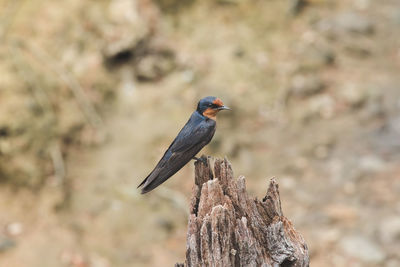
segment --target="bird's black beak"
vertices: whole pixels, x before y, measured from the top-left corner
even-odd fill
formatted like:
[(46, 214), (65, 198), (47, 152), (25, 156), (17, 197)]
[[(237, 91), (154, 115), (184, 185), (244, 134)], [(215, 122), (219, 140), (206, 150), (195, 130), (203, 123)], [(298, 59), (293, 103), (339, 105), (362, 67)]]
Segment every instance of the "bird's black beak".
[(219, 110), (230, 110), (232, 109), (226, 106), (222, 106), (217, 108)]

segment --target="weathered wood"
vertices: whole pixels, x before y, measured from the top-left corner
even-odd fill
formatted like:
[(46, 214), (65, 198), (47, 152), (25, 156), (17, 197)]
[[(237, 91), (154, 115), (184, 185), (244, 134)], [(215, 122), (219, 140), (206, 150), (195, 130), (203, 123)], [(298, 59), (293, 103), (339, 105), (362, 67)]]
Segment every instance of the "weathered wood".
[(234, 179), (231, 164), (226, 160), (215, 159), (214, 168), (211, 167), (211, 158), (202, 157), (207, 160), (206, 164), (199, 161), (195, 163), (195, 183), (192, 194), (187, 239), (187, 246), (185, 266), (266, 266), (300, 267), (309, 266), (308, 248), (302, 236), (294, 229), (292, 223), (282, 214), (278, 185), (274, 179), (271, 180), (266, 196), (261, 200), (251, 198), (246, 194), (245, 180), (244, 176)]

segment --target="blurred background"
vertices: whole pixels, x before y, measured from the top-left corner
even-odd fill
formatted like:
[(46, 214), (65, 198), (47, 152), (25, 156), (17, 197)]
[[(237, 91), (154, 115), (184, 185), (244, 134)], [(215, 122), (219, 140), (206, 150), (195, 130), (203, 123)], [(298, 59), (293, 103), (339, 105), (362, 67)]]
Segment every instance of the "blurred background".
[(171, 179), (149, 195), (140, 195), (136, 187), (152, 169), (195, 108), (198, 100), (207, 95), (219, 96), (233, 111), (219, 114), (217, 133), (212, 142), (202, 153), (218, 157), (228, 156), (236, 176), (246, 175), (249, 194), (260, 199), (264, 196), (270, 178), (275, 176), (279, 182), (284, 213), (304, 236), (309, 246), (312, 266), (400, 266), (400, 6), (398, 0), (263, 0), (96, 0), (53, 1), (49, 0), (0, 0), (0, 266), (25, 267), (53, 267), (170, 266), (185, 259), (188, 208), (194, 174), (193, 162), (189, 164)]

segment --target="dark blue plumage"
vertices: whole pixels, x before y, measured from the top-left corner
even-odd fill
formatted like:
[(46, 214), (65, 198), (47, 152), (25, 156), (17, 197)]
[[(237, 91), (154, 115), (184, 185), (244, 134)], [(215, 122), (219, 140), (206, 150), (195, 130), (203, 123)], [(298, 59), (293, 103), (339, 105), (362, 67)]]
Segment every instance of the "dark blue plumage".
[(230, 108), (225, 107), (220, 99), (213, 97), (205, 97), (199, 101), (196, 111), (192, 113), (191, 117), (176, 137), (154, 169), (144, 180), (138, 187), (142, 186), (142, 194), (149, 192), (164, 182), (178, 171), (185, 165), (206, 145), (210, 142), (215, 132), (216, 126), (216, 114), (221, 110), (228, 109)]

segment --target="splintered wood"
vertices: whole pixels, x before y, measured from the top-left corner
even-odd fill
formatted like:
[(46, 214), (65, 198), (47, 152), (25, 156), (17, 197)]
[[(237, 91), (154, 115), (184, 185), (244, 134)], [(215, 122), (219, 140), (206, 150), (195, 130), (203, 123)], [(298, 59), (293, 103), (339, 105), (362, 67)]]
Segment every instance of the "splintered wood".
[(261, 201), (248, 196), (245, 185), (245, 178), (242, 176), (234, 180), (231, 164), (226, 160), (215, 159), (214, 170), (211, 166), (210, 159), (203, 157), (208, 163), (195, 162), (195, 183), (192, 194), (187, 239), (186, 264), (177, 264), (176, 266), (263, 266), (301, 267), (309, 266), (309, 260), (308, 249), (302, 236), (294, 229), (292, 223), (282, 214), (278, 185), (272, 178), (266, 195)]

